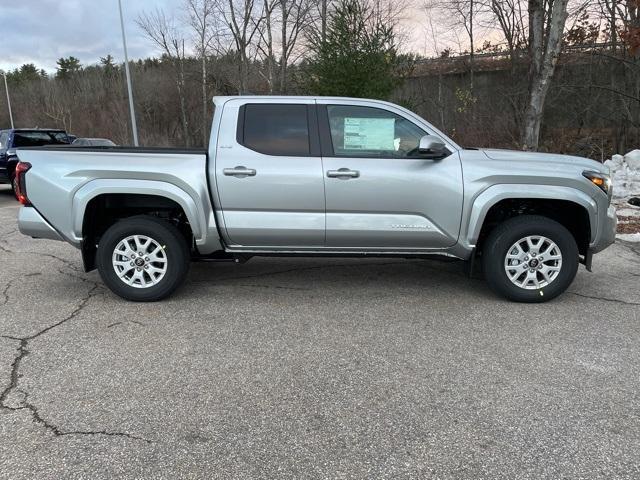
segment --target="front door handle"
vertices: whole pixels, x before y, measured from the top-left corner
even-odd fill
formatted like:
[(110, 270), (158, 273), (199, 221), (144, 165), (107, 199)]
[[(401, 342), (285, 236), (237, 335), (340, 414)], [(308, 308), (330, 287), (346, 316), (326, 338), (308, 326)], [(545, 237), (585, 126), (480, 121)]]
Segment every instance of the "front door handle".
[(327, 171), (327, 177), (334, 178), (340, 178), (344, 179), (353, 178), (357, 178), (360, 176), (360, 172), (356, 170), (352, 170), (347, 168), (341, 168), (337, 170), (331, 170)]
[(227, 168), (223, 169), (223, 174), (226, 176), (234, 176), (239, 178), (243, 178), (251, 176), (255, 176), (257, 172), (255, 169), (250, 169), (243, 166), (238, 166), (234, 168)]

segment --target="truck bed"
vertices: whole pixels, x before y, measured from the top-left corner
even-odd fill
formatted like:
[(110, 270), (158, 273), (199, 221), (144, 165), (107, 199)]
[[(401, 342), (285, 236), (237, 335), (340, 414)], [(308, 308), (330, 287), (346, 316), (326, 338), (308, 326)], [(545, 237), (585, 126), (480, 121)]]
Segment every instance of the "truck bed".
[[(196, 149), (153, 147), (57, 147), (32, 147), (17, 150), (20, 161), (30, 163), (33, 167), (28, 173), (27, 189), (30, 202), (42, 217), (55, 226), (60, 236), (76, 246), (80, 246), (83, 236), (84, 213), (88, 203), (100, 191), (125, 194), (162, 195), (176, 202), (183, 207), (193, 228), (195, 242), (204, 252), (219, 247), (218, 237), (207, 239), (209, 223), (214, 223), (212, 203), (207, 180), (207, 150)], [(214, 243), (209, 247), (208, 239)]]

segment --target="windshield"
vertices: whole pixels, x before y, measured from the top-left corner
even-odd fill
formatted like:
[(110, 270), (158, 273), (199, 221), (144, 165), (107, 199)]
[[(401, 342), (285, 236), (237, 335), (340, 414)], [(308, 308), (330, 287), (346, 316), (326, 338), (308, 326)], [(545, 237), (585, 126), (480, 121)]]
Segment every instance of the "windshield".
[(69, 144), (68, 138), (65, 132), (55, 131), (22, 131), (18, 132), (14, 132), (13, 137), (13, 148), (62, 144)]

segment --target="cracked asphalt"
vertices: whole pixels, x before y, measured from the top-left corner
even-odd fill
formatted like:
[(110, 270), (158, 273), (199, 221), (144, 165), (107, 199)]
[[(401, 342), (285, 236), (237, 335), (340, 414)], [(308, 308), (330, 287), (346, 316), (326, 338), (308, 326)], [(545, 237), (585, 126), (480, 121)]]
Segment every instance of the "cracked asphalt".
[(640, 247), (620, 242), (596, 257), (593, 274), (581, 269), (569, 293), (545, 305), (512, 304), (492, 296), (482, 280), (465, 278), (461, 264), (413, 260), (255, 259), (241, 266), (227, 263), (193, 264), (186, 286), (168, 301), (152, 304), (126, 303), (104, 288), (96, 272), (82, 273), (79, 253), (64, 243), (30, 239), (17, 233), (17, 207), (7, 188), (0, 187), (0, 478), (169, 478), (246, 479), (479, 478), (640, 478)]

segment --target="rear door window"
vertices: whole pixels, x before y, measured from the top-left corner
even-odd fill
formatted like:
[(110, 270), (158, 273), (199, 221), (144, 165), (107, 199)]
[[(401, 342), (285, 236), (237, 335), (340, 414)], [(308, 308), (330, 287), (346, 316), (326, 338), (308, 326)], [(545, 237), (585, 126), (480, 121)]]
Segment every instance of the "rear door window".
[(310, 156), (310, 137), (307, 105), (301, 104), (246, 104), (240, 118), (244, 117), (244, 122), (239, 122), (238, 141), (245, 147), (264, 154), (279, 156)]

